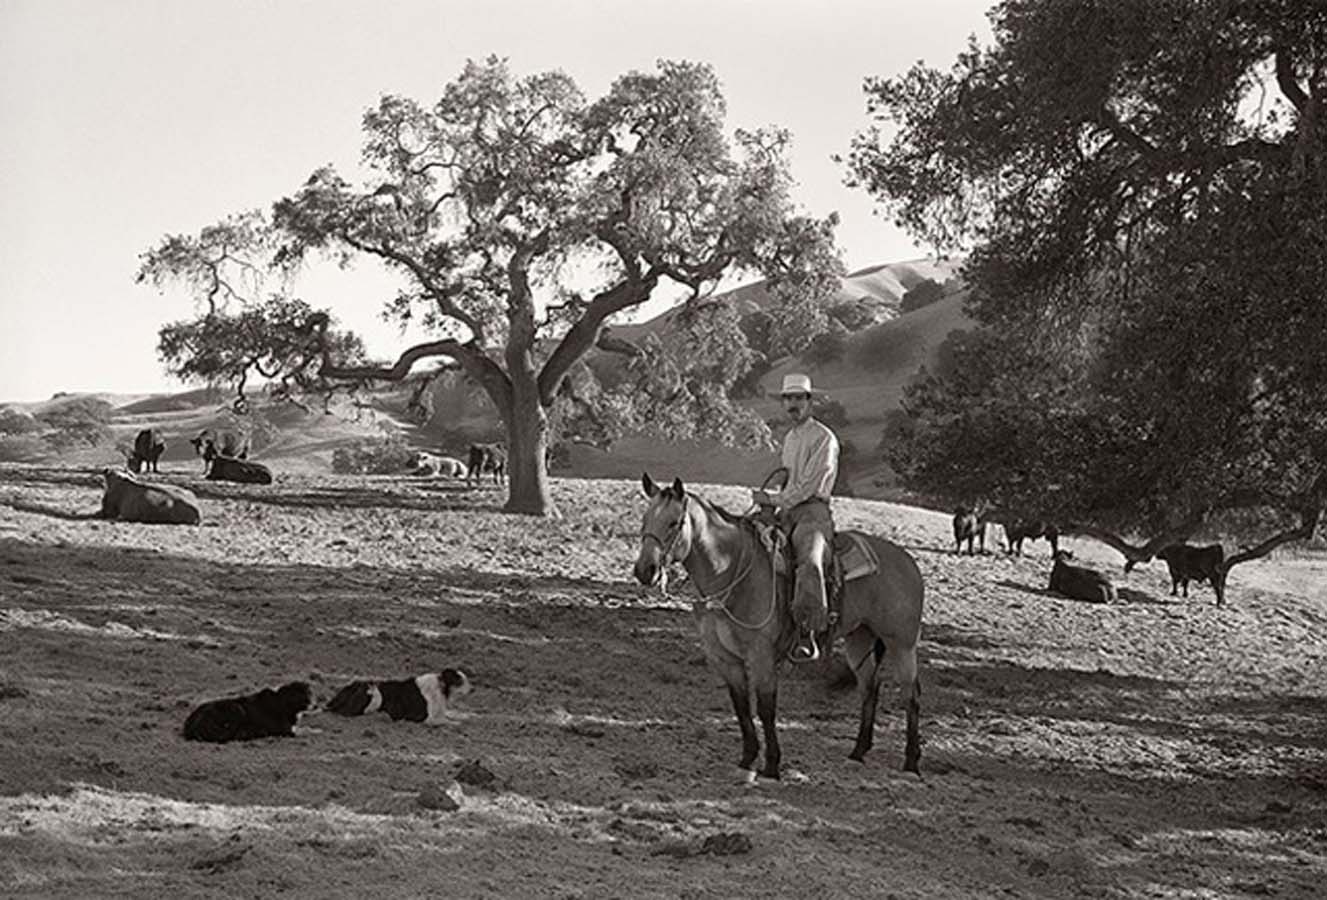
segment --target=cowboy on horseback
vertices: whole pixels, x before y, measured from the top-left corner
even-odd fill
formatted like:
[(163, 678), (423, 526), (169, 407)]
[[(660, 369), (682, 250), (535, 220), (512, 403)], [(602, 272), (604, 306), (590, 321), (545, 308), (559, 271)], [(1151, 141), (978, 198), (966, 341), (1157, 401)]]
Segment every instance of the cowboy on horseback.
[(794, 373), (784, 375), (780, 396), (792, 426), (784, 438), (781, 457), (788, 474), (784, 487), (779, 491), (755, 490), (752, 494), (755, 503), (775, 507), (792, 546), (796, 565), (792, 616), (799, 630), (798, 640), (789, 654), (794, 663), (819, 660), (830, 624), (825, 579), (826, 560), (831, 548), (834, 530), (830, 503), (831, 491), (837, 476), (840, 447), (837, 437), (830, 428), (811, 416), (812, 384), (809, 375)]

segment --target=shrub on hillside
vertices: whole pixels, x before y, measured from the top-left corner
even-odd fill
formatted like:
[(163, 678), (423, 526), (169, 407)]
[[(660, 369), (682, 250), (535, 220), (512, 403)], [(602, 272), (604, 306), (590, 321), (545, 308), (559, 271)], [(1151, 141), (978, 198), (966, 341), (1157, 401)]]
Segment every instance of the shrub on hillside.
[(112, 434), (109, 425), (113, 410), (112, 405), (104, 400), (88, 397), (74, 397), (36, 414), (36, 418), (52, 430), (46, 437), (46, 442), (55, 450), (66, 450), (84, 446), (98, 446), (112, 441)]
[(809, 365), (814, 366), (826, 365), (842, 359), (847, 347), (847, 341), (848, 333), (840, 323), (833, 321), (830, 330), (816, 336), (801, 354), (801, 359)]
[(28, 412), (12, 407), (0, 407), (0, 434), (9, 435), (29, 434), (44, 430), (45, 426)]
[(48, 451), (46, 443), (38, 436), (31, 434), (0, 434), (0, 462), (23, 462), (40, 460)]
[(876, 312), (871, 303), (865, 300), (857, 300), (839, 304), (829, 309), (828, 314), (831, 320), (840, 324), (849, 332), (855, 332), (874, 324), (876, 320)]
[(417, 453), (398, 435), (390, 435), (383, 438), (373, 438), (361, 440), (349, 447), (338, 448), (333, 452), (332, 469), (335, 474), (397, 474), (407, 470), (413, 466)]
[(943, 298), (946, 292), (944, 286), (932, 279), (926, 279), (913, 287), (904, 294), (901, 301), (901, 312), (906, 313), (927, 306)]

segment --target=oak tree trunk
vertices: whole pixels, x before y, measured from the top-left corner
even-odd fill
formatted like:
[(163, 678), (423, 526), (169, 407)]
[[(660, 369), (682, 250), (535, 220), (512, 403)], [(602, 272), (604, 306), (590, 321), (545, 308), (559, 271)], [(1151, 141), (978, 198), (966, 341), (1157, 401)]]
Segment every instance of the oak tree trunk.
[(503, 411), (506, 422), (509, 448), (508, 459), (509, 494), (505, 510), (510, 512), (542, 516), (554, 516), (558, 514), (552, 500), (546, 464), (549, 424), (547, 413), (540, 403), (536, 384), (531, 380), (526, 384), (526, 379), (513, 378), (511, 408)]

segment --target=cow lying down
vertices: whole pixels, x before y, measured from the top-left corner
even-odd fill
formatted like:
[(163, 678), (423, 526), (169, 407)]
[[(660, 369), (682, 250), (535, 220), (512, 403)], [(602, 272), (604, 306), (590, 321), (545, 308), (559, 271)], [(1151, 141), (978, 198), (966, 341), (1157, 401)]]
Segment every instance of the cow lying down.
[(260, 463), (218, 455), (210, 459), (210, 467), (206, 476), (206, 480), (258, 484), (271, 484), (273, 479), (270, 469)]
[(344, 716), (355, 716), (381, 711), (386, 712), (392, 719), (437, 724), (445, 720), (445, 715), (452, 700), (469, 692), (471, 687), (468, 677), (459, 669), (447, 668), (438, 673), (429, 673), (406, 679), (386, 681), (357, 680), (347, 685), (335, 694), (326, 707), (328, 711)]
[(204, 702), (193, 710), (185, 721), (182, 731), (183, 737), (190, 740), (220, 743), (269, 737), (293, 737), (293, 729), (301, 713), (309, 708), (312, 700), (310, 686), (304, 682), (291, 682), (275, 690), (266, 688), (255, 693)]
[(1067, 550), (1056, 551), (1050, 577), (1049, 590), (1071, 598), (1090, 602), (1111, 603), (1117, 599), (1116, 589), (1105, 575), (1092, 569), (1071, 564), (1066, 561), (1073, 555)]
[(463, 479), (467, 477), (468, 471), (467, 466), (460, 460), (452, 457), (438, 455), (422, 451), (417, 454), (414, 465), (414, 474), (419, 476)]
[(105, 486), (100, 516), (105, 519), (154, 524), (184, 524), (197, 525), (202, 521), (197, 497), (189, 490), (173, 485), (148, 483), (140, 481), (127, 472), (108, 468), (103, 470)]

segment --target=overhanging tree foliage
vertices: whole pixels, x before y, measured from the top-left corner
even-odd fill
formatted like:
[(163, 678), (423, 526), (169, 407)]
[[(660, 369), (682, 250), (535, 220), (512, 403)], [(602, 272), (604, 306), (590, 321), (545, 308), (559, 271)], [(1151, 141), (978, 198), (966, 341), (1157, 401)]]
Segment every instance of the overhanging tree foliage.
[[(499, 59), (470, 64), (431, 107), (390, 95), (364, 116), (364, 162), (373, 180), (359, 189), (330, 169), (318, 169), (298, 192), (275, 203), (268, 232), (255, 228), (256, 244), (276, 241), (275, 265), (291, 271), (311, 253), (332, 253), (344, 261), (373, 257), (403, 276), (407, 286), (387, 307), (402, 322), (418, 316), (439, 338), (406, 349), (392, 365), (370, 365), (323, 357), (316, 374), (327, 380), (401, 380), (421, 358), (447, 356), (487, 392), (505, 421), (511, 457), (508, 510), (538, 514), (553, 512), (544, 463), (551, 415), (558, 400), (576, 389), (578, 368), (593, 347), (635, 355), (643, 350), (605, 335), (610, 318), (640, 305), (667, 283), (680, 285), (700, 304), (724, 276), (743, 271), (761, 273), (789, 308), (818, 304), (832, 291), (839, 266), (832, 242), (833, 217), (819, 221), (794, 213), (782, 131), (737, 132), (734, 147), (724, 135), (725, 104), (714, 72), (700, 64), (662, 62), (655, 73), (625, 74), (599, 101), (588, 104), (570, 78), (557, 72), (517, 79)], [(737, 411), (724, 395), (663, 388), (649, 399), (689, 411), (687, 421), (705, 420), (716, 402), (729, 416)], [(168, 241), (145, 257), (144, 272), (161, 279), (185, 274)], [(191, 284), (211, 301), (217, 294), (205, 280)], [(311, 322), (310, 334), (326, 334), (324, 319)], [(641, 414), (618, 403), (613, 414)], [(575, 291), (589, 277), (594, 288)]]
[[(855, 139), (850, 177), (885, 202), (905, 227), (942, 248), (972, 248), (965, 274), (974, 288), (970, 307), (984, 329), (957, 343), (946, 373), (931, 373), (907, 392), (905, 421), (891, 455), (913, 486), (959, 499), (985, 495), (997, 504), (1058, 517), (1117, 546), (1132, 564), (1229, 510), (1261, 509), (1274, 534), (1231, 556), (1225, 569), (1315, 532), (1327, 496), (1327, 6), (1280, 0), (1008, 0), (993, 9), (994, 46), (970, 46), (946, 73), (920, 65), (899, 79), (868, 81), (871, 112), (897, 129), (888, 137), (873, 129)], [(1149, 537), (1140, 547), (1116, 536), (1126, 530)]]

